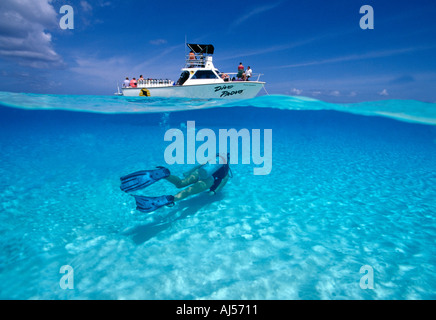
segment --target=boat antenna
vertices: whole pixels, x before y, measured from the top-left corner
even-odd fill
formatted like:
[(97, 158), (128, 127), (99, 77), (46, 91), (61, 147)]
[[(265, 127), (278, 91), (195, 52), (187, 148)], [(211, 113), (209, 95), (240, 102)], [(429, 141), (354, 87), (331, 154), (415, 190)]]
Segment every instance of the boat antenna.
[(187, 50), (186, 52), (187, 44), (187, 36), (185, 33), (185, 44), (184, 49), (185, 47), (184, 51), (185, 49), (185, 58), (187, 55)]

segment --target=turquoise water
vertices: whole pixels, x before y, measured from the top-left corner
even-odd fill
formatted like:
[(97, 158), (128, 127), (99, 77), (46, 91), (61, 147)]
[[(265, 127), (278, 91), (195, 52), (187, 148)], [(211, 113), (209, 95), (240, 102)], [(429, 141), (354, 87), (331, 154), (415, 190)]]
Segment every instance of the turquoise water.
[[(414, 101), (384, 101), (337, 105), (306, 98), (283, 96), (266, 96), (244, 101), (168, 99), (145, 99), (105, 96), (64, 96), (0, 93), (0, 148), (1, 152), (0, 219), (0, 298), (5, 299), (436, 299), (436, 289), (436, 105)], [(164, 134), (170, 127), (185, 130), (187, 121), (196, 121), (196, 129), (209, 128), (218, 134), (219, 129), (272, 129), (272, 172), (265, 176), (253, 175), (254, 164), (232, 165), (233, 177), (220, 194), (214, 196), (204, 193), (149, 214), (136, 211), (133, 198), (119, 190), (119, 177), (134, 171), (165, 165), (164, 152), (169, 143), (164, 141)], [(174, 194), (177, 190), (165, 181), (161, 181), (137, 194), (152, 195)], [(60, 267), (68, 265), (74, 269), (73, 289), (62, 289)], [(361, 289), (361, 266), (370, 266), (373, 270), (374, 289)], [(191, 166), (176, 164), (168, 167), (179, 176)]]

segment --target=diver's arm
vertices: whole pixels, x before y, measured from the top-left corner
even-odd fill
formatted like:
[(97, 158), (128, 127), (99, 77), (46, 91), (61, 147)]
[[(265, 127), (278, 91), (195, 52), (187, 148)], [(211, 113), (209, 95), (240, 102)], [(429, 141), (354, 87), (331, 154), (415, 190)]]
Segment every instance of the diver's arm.
[(214, 189), (215, 194), (221, 190), (225, 185), (229, 179), (229, 175), (227, 174), (225, 178), (223, 178), (221, 182), (215, 190)]

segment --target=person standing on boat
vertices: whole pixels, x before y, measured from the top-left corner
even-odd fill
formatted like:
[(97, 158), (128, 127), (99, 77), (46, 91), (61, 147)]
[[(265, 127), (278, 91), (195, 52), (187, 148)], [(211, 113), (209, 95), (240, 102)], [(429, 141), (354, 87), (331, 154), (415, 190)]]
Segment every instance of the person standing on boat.
[(189, 55), (190, 65), (189, 63), (190, 67), (195, 67), (195, 63), (194, 60), (196, 60), (196, 57), (194, 52), (192, 51), (190, 51)]
[(128, 87), (130, 86), (130, 82), (128, 77), (127, 76), (123, 83), (123, 87), (127, 88)]
[(244, 69), (245, 69), (241, 61), (238, 67), (238, 71), (237, 78), (240, 79), (242, 78), (244, 73)]

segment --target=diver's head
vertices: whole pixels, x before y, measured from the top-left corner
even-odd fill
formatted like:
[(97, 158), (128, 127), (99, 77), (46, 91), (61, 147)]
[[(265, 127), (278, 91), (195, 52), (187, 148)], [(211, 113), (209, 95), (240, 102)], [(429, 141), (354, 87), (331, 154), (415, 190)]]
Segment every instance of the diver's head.
[(221, 158), (221, 161), (223, 161), (225, 165), (230, 163), (230, 153), (228, 152), (226, 153), (217, 153), (216, 156), (217, 158)]

